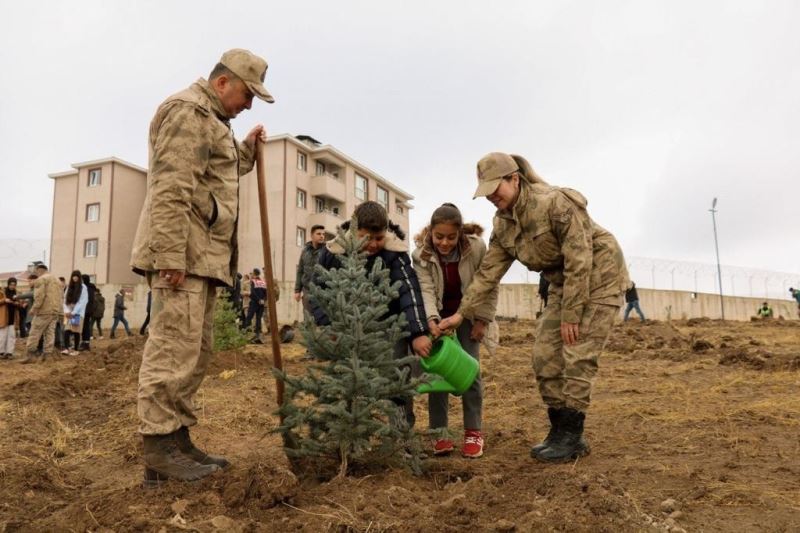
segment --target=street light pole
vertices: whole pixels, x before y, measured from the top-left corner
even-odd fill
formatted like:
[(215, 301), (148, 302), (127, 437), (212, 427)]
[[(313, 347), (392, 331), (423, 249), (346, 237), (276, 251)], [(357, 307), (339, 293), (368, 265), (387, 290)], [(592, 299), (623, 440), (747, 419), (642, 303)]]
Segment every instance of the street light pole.
[(710, 210), (712, 217), (712, 221), (714, 233), (715, 248), (716, 252), (717, 266), (720, 298), (721, 316), (723, 321), (725, 318), (724, 312), (723, 291), (721, 271), (717, 233), (715, 215), (717, 211), (715, 208), (717, 203), (717, 198), (715, 197), (712, 202), (712, 206)]

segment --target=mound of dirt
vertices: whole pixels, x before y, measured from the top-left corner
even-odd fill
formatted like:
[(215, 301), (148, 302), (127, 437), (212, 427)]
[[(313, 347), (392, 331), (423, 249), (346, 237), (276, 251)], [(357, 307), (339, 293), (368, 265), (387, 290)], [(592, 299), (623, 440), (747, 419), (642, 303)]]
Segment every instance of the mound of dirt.
[[(800, 369), (800, 340), (789, 321), (739, 323), (703, 320), (619, 324), (613, 328), (599, 371), (585, 429), (593, 454), (568, 465), (543, 465), (529, 458), (529, 448), (547, 433), (546, 415), (529, 361), (536, 323), (506, 320), (501, 324), (502, 342), (495, 357), (483, 359), (485, 456), (472, 461), (455, 454), (427, 459), (423, 476), (392, 469), (359, 470), (347, 477), (332, 479), (323, 472), (293, 473), (276, 434), (275, 386), (270, 371), (270, 346), (252, 346), (216, 354), (195, 403), (199, 423), (191, 432), (198, 447), (228, 456), (233, 466), (200, 482), (187, 484), (170, 482), (156, 490), (142, 490), (141, 440), (137, 433), (136, 388), (143, 338), (95, 342), (93, 352), (32, 365), (0, 362), (0, 531), (445, 531), (579, 531), (794, 530), (800, 521), (796, 427), (800, 414), (796, 372)], [(297, 375), (304, 370), (303, 347), (296, 342), (281, 346), (286, 370)], [(462, 428), (461, 399), (451, 398), (450, 426), (459, 447)], [(423, 396), (414, 404), (420, 431), (427, 427), (427, 402)]]

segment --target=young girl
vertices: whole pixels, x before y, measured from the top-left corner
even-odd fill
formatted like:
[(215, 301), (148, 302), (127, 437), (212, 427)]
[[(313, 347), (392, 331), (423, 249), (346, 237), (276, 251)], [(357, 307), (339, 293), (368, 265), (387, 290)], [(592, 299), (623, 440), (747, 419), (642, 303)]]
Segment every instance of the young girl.
[[(415, 239), (417, 247), (412, 256), (422, 292), (429, 328), (434, 336), (440, 335), (439, 321), (456, 313), (460, 305), (463, 293), (470, 284), (486, 252), (486, 246), (480, 236), (484, 230), (476, 224), (464, 224), (459, 209), (453, 204), (445, 203), (433, 212), (430, 223)], [(480, 375), (462, 397), (464, 428), (464, 442), (461, 454), (466, 457), (475, 458), (482, 456), (484, 444), (481, 432), (482, 398), (481, 380)], [(473, 357), (478, 359), (480, 343), (484, 335), (487, 324), (494, 319), (497, 297), (496, 289), (489, 299), (476, 311), (474, 321), (464, 320), (456, 330), (460, 345)], [(430, 393), (428, 406), (431, 429), (447, 428), (449, 393)], [(434, 443), (433, 454), (438, 455), (448, 454), (454, 450), (454, 442), (447, 438), (439, 438)]]
[[(413, 351), (417, 354), (427, 356), (430, 351), (432, 343), (428, 335), (428, 326), (426, 321), (419, 283), (408, 254), (403, 231), (389, 220), (386, 210), (378, 202), (366, 201), (358, 205), (353, 213), (358, 227), (353, 229), (347, 221), (341, 227), (349, 232), (355, 231), (359, 239), (367, 238), (363, 249), (368, 255), (366, 270), (370, 271), (376, 259), (381, 258), (385, 267), (389, 269), (391, 284), (400, 281), (399, 296), (389, 303), (389, 315), (405, 314)], [(320, 253), (318, 262), (326, 269), (339, 268), (341, 264), (337, 256), (345, 251), (336, 241), (330, 241)], [(402, 407), (409, 427), (413, 427), (414, 423), (413, 402), (411, 398), (397, 398), (395, 403)], [(323, 310), (311, 299), (310, 305), (315, 321), (318, 325), (325, 325), (330, 322)], [(395, 348), (395, 357), (405, 357), (408, 352), (408, 338), (399, 341)], [(315, 283), (320, 284), (319, 280), (315, 278)]]
[[(65, 346), (61, 353), (64, 355), (78, 355), (79, 344), (81, 339), (82, 325), (82, 321), (88, 301), (88, 291), (86, 287), (82, 282), (81, 272), (77, 270), (72, 272), (69, 283), (65, 291), (64, 311), (66, 324), (65, 331)], [(71, 337), (75, 346), (73, 351), (69, 351), (69, 343)]]

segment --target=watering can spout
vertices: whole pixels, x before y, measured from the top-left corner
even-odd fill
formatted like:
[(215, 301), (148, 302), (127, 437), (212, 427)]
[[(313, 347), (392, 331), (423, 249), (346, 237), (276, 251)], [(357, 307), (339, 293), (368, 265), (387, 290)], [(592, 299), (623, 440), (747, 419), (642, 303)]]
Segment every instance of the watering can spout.
[(444, 392), (454, 394), (458, 391), (456, 388), (445, 380), (436, 380), (431, 382), (422, 384), (417, 388), (417, 392), (421, 394), (433, 393), (438, 392)]

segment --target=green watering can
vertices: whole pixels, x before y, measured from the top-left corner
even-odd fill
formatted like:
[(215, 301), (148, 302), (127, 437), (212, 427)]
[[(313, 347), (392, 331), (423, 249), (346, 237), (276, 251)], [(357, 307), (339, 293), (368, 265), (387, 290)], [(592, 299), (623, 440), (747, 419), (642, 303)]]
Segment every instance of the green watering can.
[(463, 349), (455, 336), (441, 336), (435, 341), (429, 357), (420, 359), (421, 366), (427, 372), (444, 378), (421, 384), (416, 390), (422, 394), (434, 392), (446, 392), (457, 395), (461, 395), (468, 390), (478, 376), (480, 363)]

